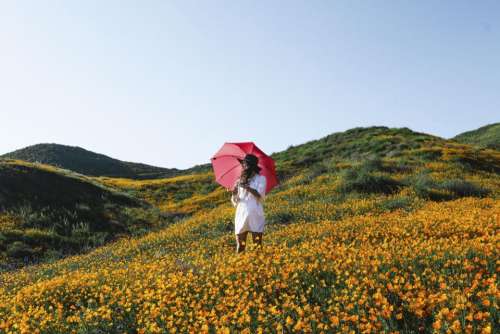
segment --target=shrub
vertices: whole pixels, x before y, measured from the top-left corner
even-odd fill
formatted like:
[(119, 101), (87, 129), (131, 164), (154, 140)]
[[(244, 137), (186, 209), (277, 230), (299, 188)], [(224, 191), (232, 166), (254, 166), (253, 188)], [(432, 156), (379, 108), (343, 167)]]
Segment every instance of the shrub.
[(2, 231), (3, 236), (6, 238), (6, 242), (18, 241), (22, 240), (23, 234), (24, 236), (24, 231), (17, 229), (8, 229), (10, 230), (6, 230)]
[(445, 192), (442, 192), (439, 190), (437, 182), (431, 179), (428, 174), (429, 171), (424, 171), (413, 177), (410, 181), (412, 187), (417, 196), (421, 198), (436, 201), (441, 201), (453, 199), (451, 195)]
[(19, 241), (16, 241), (9, 245), (9, 246), (6, 253), (10, 257), (19, 259), (28, 257), (32, 257), (37, 254), (35, 250), (34, 250), (29, 246), (23, 242)]
[(182, 189), (182, 191), (179, 189), (172, 194), (172, 197), (175, 202), (179, 202), (189, 198), (193, 196), (194, 195), (193, 191), (186, 190)]
[(344, 172), (343, 179), (339, 189), (342, 192), (350, 192), (355, 191), (361, 193), (379, 193), (390, 194), (396, 192), (401, 184), (398, 181), (384, 175), (373, 175), (364, 168), (359, 169), (350, 169)]
[(385, 200), (379, 204), (379, 208), (382, 210), (387, 211), (392, 211), (398, 209), (405, 209), (406, 211), (410, 211), (411, 207), (411, 199), (407, 197), (395, 197), (397, 198), (393, 198)]
[(440, 149), (424, 148), (426, 149), (422, 149), (416, 150), (415, 155), (421, 159), (425, 161), (432, 161), (437, 160), (442, 157), (442, 153)]
[(439, 188), (450, 192), (457, 197), (484, 197), (490, 194), (488, 190), (474, 184), (470, 182), (458, 179), (454, 179), (452, 180), (447, 180), (443, 182), (439, 185)]
[(199, 191), (200, 194), (205, 195), (210, 193), (217, 189), (218, 186), (219, 185), (214, 182), (209, 182), (211, 183), (207, 183), (202, 186)]
[(312, 181), (317, 177), (324, 174), (333, 173), (338, 170), (337, 169), (337, 168), (333, 162), (328, 163), (327, 161), (324, 161), (314, 164), (308, 168), (307, 172), (304, 178), (299, 184), (306, 184)]
[(428, 176), (427, 171), (423, 172), (422, 172), (411, 178), (410, 183), (411, 184), (413, 189), (417, 195), (418, 196), (422, 198), (428, 198), (429, 195), (429, 191), (434, 187), (435, 187), (435, 182)]
[(288, 224), (292, 223), (294, 219), (294, 215), (292, 213), (288, 212), (284, 211), (286, 212), (279, 212), (272, 214), (267, 215), (266, 218), (266, 223), (271, 224), (280, 224), (278, 225)]
[(0, 232), (0, 251), (5, 250), (7, 238)]
[(64, 257), (64, 253), (63, 253), (59, 250), (52, 249), (48, 249), (44, 254), (43, 259), (48, 262), (53, 262), (58, 260)]
[(368, 159), (363, 162), (360, 168), (365, 171), (367, 172), (382, 171), (384, 168), (382, 159), (381, 159), (378, 157), (373, 157), (375, 158)]
[(24, 230), (24, 234), (22, 238), (25, 243), (32, 246), (43, 246), (44, 248), (57, 247), (59, 238), (56, 234), (51, 231), (45, 231), (34, 229), (29, 229), (25, 231)]
[(418, 175), (412, 179), (412, 186), (417, 196), (426, 199), (437, 201), (449, 200), (464, 197), (485, 197), (490, 193), (489, 190), (485, 189), (470, 182), (458, 179), (446, 180), (439, 182), (432, 180), (425, 172)]

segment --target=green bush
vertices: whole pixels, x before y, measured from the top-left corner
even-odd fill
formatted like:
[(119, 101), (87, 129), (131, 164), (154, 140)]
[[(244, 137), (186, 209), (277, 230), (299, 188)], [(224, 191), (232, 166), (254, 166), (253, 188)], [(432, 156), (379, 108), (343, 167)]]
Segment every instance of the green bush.
[(16, 229), (12, 229), (10, 230), (6, 230), (2, 231), (3, 236), (6, 238), (6, 243), (10, 243), (14, 241), (21, 241), (24, 235), (24, 231)]
[(295, 217), (292, 213), (285, 211), (281, 212), (278, 212), (266, 215), (266, 223), (271, 224), (284, 225), (291, 224), (294, 220)]
[(384, 175), (377, 175), (370, 173), (367, 168), (357, 168), (349, 169), (344, 172), (341, 184), (338, 190), (341, 192), (351, 192), (353, 191), (361, 193), (378, 193), (391, 194), (397, 191), (401, 185), (398, 181)]
[(14, 242), (8, 246), (7, 252), (6, 252), (8, 256), (13, 258), (20, 259), (28, 257), (30, 258), (36, 255), (37, 252), (29, 246), (23, 242), (21, 241), (16, 241)]
[(484, 197), (490, 194), (488, 190), (474, 184), (470, 182), (458, 179), (454, 179), (452, 180), (447, 180), (439, 184), (439, 188), (447, 191), (452, 193), (457, 197)]
[(25, 231), (24, 230), (24, 234), (22, 238), (22, 241), (29, 245), (34, 246), (42, 246), (45, 248), (57, 247), (60, 243), (60, 239), (58, 235), (57, 235), (51, 231), (45, 231), (34, 229), (29, 229)]
[(0, 231), (0, 251), (5, 250), (6, 248), (6, 243), (7, 239)]
[(440, 190), (437, 182), (431, 179), (429, 175), (428, 176), (428, 171), (424, 171), (411, 178), (410, 184), (417, 196), (424, 199), (436, 201), (443, 201), (452, 199), (453, 197), (448, 193), (441, 191)]
[(384, 169), (383, 160), (379, 157), (375, 156), (364, 160), (361, 164), (353, 168), (353, 170), (368, 172), (372, 172), (383, 171)]
[(207, 183), (202, 186), (199, 191), (200, 194), (204, 195), (208, 194), (212, 192), (218, 188), (218, 184), (214, 182), (209, 182), (211, 183)]
[(490, 193), (489, 190), (485, 189), (470, 182), (458, 179), (446, 180), (438, 182), (431, 179), (427, 173), (428, 172), (423, 172), (412, 178), (411, 185), (418, 197), (435, 201), (439, 201), (450, 200), (463, 197), (482, 197), (486, 196)]
[(381, 210), (388, 211), (392, 211), (398, 209), (405, 209), (406, 211), (410, 211), (411, 209), (411, 199), (407, 197), (395, 197), (397, 198), (393, 198), (385, 200), (378, 205), (378, 206)]
[(336, 166), (333, 162), (322, 161), (314, 164), (308, 168), (303, 179), (299, 182), (296, 184), (306, 184), (311, 182), (317, 177), (324, 174), (328, 174), (333, 173), (337, 171), (337, 167)]

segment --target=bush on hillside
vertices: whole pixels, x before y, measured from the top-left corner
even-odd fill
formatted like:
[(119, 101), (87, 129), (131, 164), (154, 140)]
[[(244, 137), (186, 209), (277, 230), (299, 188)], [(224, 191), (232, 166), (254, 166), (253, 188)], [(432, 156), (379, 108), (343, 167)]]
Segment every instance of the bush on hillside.
[(428, 170), (423, 172), (410, 179), (411, 185), (417, 196), (421, 198), (436, 201), (442, 201), (455, 199), (465, 197), (485, 197), (490, 193), (489, 190), (483, 188), (468, 181), (457, 179), (438, 181), (433, 180), (428, 174)]
[(397, 198), (392, 198), (382, 201), (378, 206), (381, 210), (386, 211), (391, 211), (399, 209), (403, 209), (406, 211), (410, 211), (411, 209), (412, 202), (410, 198), (408, 197), (395, 197)]
[(481, 187), (470, 182), (458, 179), (454, 179), (452, 180), (448, 180), (444, 181), (439, 185), (440, 189), (450, 192), (457, 197), (484, 197), (488, 195), (489, 191)]
[(338, 191), (345, 192), (351, 192), (353, 191), (361, 193), (378, 193), (391, 194), (397, 191), (401, 184), (396, 180), (384, 175), (378, 175), (374, 174), (369, 171), (374, 166), (366, 165), (359, 168), (354, 168), (346, 170), (343, 174), (342, 181)]
[(281, 211), (283, 212), (277, 212), (270, 214), (266, 215), (266, 223), (270, 224), (271, 225), (287, 225), (292, 223), (295, 219), (294, 215), (290, 212), (286, 211)]
[(423, 148), (415, 151), (415, 156), (420, 159), (426, 161), (433, 161), (437, 160), (442, 157), (442, 153), (441, 149), (437, 148)]
[(2, 251), (6, 249), (6, 243), (7, 239), (0, 231), (0, 251)]
[(9, 246), (6, 253), (9, 257), (20, 259), (25, 259), (23, 258), (29, 259), (35, 256), (37, 253), (35, 250), (28, 245), (21, 241), (17, 241), (9, 245)]

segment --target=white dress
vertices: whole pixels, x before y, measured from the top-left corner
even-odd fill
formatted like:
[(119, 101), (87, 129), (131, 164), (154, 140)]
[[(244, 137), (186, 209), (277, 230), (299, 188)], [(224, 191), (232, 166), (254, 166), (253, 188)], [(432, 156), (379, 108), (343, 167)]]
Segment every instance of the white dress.
[(263, 175), (255, 174), (249, 182), (249, 187), (250, 187), (258, 191), (262, 198), (258, 199), (252, 194), (241, 186), (238, 186), (238, 191), (237, 195), (232, 194), (231, 199), (232, 204), (236, 207), (235, 220), (235, 234), (239, 234), (246, 231), (260, 232), (264, 232), (265, 220), (263, 206), (263, 202), (266, 195), (265, 193), (266, 187), (266, 177)]

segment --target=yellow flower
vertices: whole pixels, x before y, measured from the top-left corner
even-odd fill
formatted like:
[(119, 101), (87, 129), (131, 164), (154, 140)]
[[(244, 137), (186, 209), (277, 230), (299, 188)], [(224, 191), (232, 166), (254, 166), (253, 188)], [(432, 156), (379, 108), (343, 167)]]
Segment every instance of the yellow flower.
[(340, 319), (336, 316), (331, 316), (330, 319), (331, 324), (334, 326), (339, 326), (340, 322)]
[(432, 325), (433, 329), (438, 330), (442, 327), (441, 321), (440, 320), (436, 320)]
[(489, 325), (485, 327), (484, 327), (481, 332), (481, 334), (491, 334), (491, 326)]

